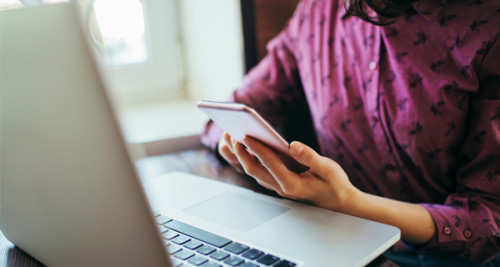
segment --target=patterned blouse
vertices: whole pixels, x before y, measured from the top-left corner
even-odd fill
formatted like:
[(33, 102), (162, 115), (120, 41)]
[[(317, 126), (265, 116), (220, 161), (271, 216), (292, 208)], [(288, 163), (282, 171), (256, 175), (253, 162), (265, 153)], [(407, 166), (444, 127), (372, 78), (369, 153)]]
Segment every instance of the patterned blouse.
[[(485, 261), (495, 256), (500, 250), (500, 4), (499, 0), (421, 0), (413, 4), (412, 9), (389, 26), (376, 26), (346, 14), (342, 0), (303, 0), (284, 30), (268, 44), (268, 55), (245, 77), (242, 87), (234, 92), (229, 100), (249, 104), (273, 124), (281, 124), (292, 109), (307, 100), (321, 154), (335, 160), (344, 168), (354, 185), (365, 192), (413, 203), (419, 203), (428, 210), (434, 219), (437, 231), (433, 239), (426, 245), (412, 249), (418, 252), (437, 252), (450, 253), (475, 261)], [(214, 149), (221, 135), (221, 129), (209, 121), (202, 137), (204, 144)]]

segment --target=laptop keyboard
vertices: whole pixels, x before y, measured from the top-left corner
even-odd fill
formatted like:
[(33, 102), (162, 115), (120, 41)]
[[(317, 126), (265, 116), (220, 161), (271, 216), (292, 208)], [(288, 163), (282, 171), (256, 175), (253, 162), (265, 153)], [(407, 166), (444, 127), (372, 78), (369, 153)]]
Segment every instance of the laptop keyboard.
[(155, 214), (158, 225), (163, 238), (164, 243), (171, 258), (172, 263), (174, 267), (185, 266), (218, 267), (228, 266), (249, 267), (267, 266), (282, 267), (292, 267), (297, 265), (292, 262), (236, 242), (231, 241), (231, 240), (184, 223), (159, 214)]

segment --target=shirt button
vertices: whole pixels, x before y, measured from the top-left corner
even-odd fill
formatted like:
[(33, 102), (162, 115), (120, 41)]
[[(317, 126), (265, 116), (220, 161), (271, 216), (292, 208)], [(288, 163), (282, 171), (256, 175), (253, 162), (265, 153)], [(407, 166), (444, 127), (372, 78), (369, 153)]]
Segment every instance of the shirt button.
[(471, 232), (468, 230), (467, 229), (464, 233), (464, 236), (468, 239), (470, 239), (472, 236)]
[(373, 61), (369, 63), (369, 69), (373, 71), (376, 70), (377, 66), (377, 62)]
[(443, 233), (446, 235), (450, 235), (451, 233), (451, 228), (447, 226), (443, 228)]

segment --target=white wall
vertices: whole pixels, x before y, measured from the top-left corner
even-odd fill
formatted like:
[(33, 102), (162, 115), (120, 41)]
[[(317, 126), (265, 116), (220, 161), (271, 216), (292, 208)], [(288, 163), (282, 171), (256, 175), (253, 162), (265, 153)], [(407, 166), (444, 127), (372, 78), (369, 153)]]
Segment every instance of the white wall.
[(183, 50), (186, 66), (186, 85), (192, 99), (222, 100), (226, 99), (234, 89), (240, 86), (244, 73), (243, 39), (241, 19), (240, 2), (235, 0), (179, 0), (181, 32), (183, 40)]

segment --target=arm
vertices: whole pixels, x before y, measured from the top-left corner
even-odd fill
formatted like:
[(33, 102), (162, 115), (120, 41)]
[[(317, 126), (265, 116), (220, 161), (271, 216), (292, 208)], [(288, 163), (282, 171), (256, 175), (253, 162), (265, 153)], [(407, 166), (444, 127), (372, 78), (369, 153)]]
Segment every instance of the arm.
[(265, 187), (274, 190), (284, 197), (311, 202), (318, 206), (351, 215), (392, 225), (400, 228), (404, 241), (417, 245), (421, 245), (429, 241), (435, 233), (434, 221), (426, 209), (419, 205), (389, 199), (368, 194), (360, 191), (351, 184), (346, 174), (338, 164), (330, 159), (319, 155), (315, 151), (301, 143), (293, 142), (290, 146), (290, 152), (295, 159), (311, 168), (309, 171), (299, 174), (291, 172), (284, 166), (272, 151), (254, 139), (248, 138), (244, 140), (251, 153), (246, 150), (243, 145), (233, 142), (233, 148), (245, 171)]
[(349, 215), (351, 215), (395, 226), (401, 230), (402, 239), (407, 243), (419, 246), (428, 243), (436, 233), (436, 230), (432, 216), (427, 210), (420, 205), (394, 200), (365, 193), (359, 191), (359, 196), (356, 197), (355, 205)]

